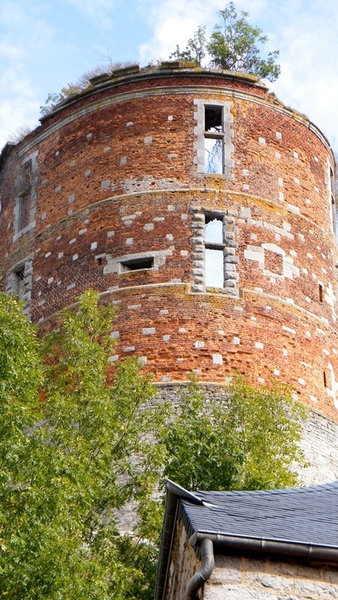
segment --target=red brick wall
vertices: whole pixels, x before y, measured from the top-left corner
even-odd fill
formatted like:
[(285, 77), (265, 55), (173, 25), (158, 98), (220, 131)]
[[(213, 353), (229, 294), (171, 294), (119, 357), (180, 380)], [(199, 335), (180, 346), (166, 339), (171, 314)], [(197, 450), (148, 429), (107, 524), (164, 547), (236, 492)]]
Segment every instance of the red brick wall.
[[(335, 380), (338, 376), (338, 351), (335, 308), (336, 280), (336, 244), (330, 221), (328, 168), (333, 164), (332, 152), (320, 132), (305, 118), (284, 108), (261, 86), (232, 77), (201, 74), (191, 71), (157, 75), (142, 73), (129, 80), (114, 80), (104, 89), (97, 87), (50, 117), (7, 156), (2, 170), (1, 261), (4, 278), (21, 261), (33, 256), (31, 314), (34, 321), (45, 321), (61, 308), (70, 304), (88, 287), (95, 287), (118, 307), (116, 356), (135, 354), (145, 357), (148, 369), (155, 373), (157, 381), (182, 381), (194, 369), (202, 380), (223, 384), (236, 369), (248, 375), (256, 382), (275, 377), (292, 384), (303, 401), (338, 422)], [(221, 291), (194, 293), (196, 281), (201, 279), (196, 262), (202, 251), (196, 236), (196, 216), (209, 211), (225, 215), (229, 226), (229, 241), (237, 275), (237, 297)], [(196, 100), (210, 103), (231, 103), (231, 177), (196, 173)], [(37, 169), (36, 225), (13, 242), (15, 183), (22, 160), (38, 150)], [(114, 264), (116, 257), (152, 253), (159, 261), (155, 269), (117, 274)]]

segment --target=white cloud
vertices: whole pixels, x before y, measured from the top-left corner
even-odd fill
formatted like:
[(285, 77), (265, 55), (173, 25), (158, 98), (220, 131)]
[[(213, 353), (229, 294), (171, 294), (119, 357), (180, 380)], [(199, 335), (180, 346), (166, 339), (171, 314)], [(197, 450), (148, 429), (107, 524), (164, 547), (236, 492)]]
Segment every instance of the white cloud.
[(199, 25), (205, 25), (211, 29), (217, 20), (217, 11), (224, 6), (224, 0), (209, 0), (208, 5), (208, 11), (205, 10), (205, 1), (201, 0), (165, 0), (158, 3), (149, 11), (148, 18), (154, 32), (152, 38), (140, 47), (140, 57), (142, 63), (160, 58), (164, 59), (168, 59), (169, 55), (175, 50), (177, 44), (184, 48), (188, 39), (193, 36)]
[(1, 28), (0, 33), (0, 61), (2, 65), (0, 72), (0, 148), (19, 130), (26, 125), (36, 126), (39, 115), (39, 102), (37, 98), (38, 87), (33, 85), (31, 73), (31, 66), (39, 61), (40, 56), (46, 52), (47, 44), (51, 41), (53, 29), (38, 17), (37, 13), (31, 14), (25, 3), (13, 7), (10, 3), (3, 3), (0, 9)]
[(12, 62), (16, 61), (20, 61), (24, 59), (26, 55), (26, 51), (18, 46), (9, 41), (3, 40), (0, 43), (0, 56)]
[(282, 73), (280, 79), (274, 84), (273, 88), (283, 102), (291, 104), (293, 108), (304, 113), (318, 126), (322, 129), (324, 134), (328, 136), (333, 145), (338, 146), (338, 113), (336, 109), (338, 105), (338, 67), (334, 50), (337, 45), (338, 18), (330, 13), (330, 5), (329, 10), (314, 14), (303, 14), (301, 18), (296, 20), (294, 15), (288, 14), (289, 21), (284, 24), (278, 35)]
[(113, 23), (112, 14), (116, 4), (115, 0), (65, 0), (65, 3), (73, 6), (78, 9), (80, 13), (90, 19), (98, 26), (103, 29), (109, 29)]
[(99, 8), (106, 10), (112, 10), (115, 4), (114, 0), (65, 0), (70, 4), (74, 5), (79, 9), (89, 14), (91, 14)]
[(13, 27), (21, 24), (25, 19), (25, 10), (23, 6), (17, 3), (14, 3), (10, 0), (1, 3), (0, 10), (0, 15), (2, 26), (4, 25)]
[(19, 95), (6, 100), (0, 100), (0, 151), (7, 141), (11, 140), (16, 137), (18, 133), (27, 127), (34, 128), (38, 125), (39, 103), (28, 95), (29, 96)]

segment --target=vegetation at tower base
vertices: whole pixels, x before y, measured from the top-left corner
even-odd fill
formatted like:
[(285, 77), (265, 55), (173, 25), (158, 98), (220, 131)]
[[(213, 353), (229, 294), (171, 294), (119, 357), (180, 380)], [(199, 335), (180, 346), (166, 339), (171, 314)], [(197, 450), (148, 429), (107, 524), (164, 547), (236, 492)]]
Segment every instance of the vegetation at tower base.
[[(166, 403), (153, 403), (155, 388), (148, 377), (140, 374), (138, 360), (123, 360), (112, 377), (110, 359), (113, 343), (111, 328), (114, 311), (110, 305), (99, 305), (97, 292), (89, 291), (80, 298), (77, 310), (63, 310), (58, 328), (38, 338), (32, 325), (21, 314), (22, 306), (11, 296), (0, 295), (0, 436), (0, 596), (10, 599), (55, 600), (70, 598), (96, 600), (152, 599), (162, 507), (153, 497), (163, 472), (188, 487), (217, 488), (226, 488), (280, 486), (296, 482), (291, 470), (291, 460), (300, 458), (298, 447), (299, 419), (303, 413), (291, 400), (283, 388), (256, 390), (241, 380), (235, 380), (230, 389), (232, 401), (216, 400), (207, 402), (195, 379), (181, 395), (181, 407), (178, 412)], [(138, 518), (133, 537), (119, 533), (116, 510), (133, 501)], [(270, 466), (274, 457), (274, 473)]]
[(213, 397), (206, 403), (205, 396), (194, 377), (182, 393), (177, 416), (175, 414), (173, 426), (166, 429), (165, 442), (168, 454), (165, 475), (189, 490), (251, 490), (281, 488), (296, 485), (299, 479), (294, 469), (296, 463), (304, 465), (304, 457), (299, 445), (301, 437), (301, 426), (306, 414), (306, 408), (293, 400), (288, 386), (277, 383), (256, 388), (246, 382), (242, 376), (236, 376), (230, 384), (227, 397), (219, 398)]
[(192, 61), (201, 66), (204, 58), (209, 54), (211, 65), (216, 68), (234, 71), (243, 71), (257, 76), (261, 79), (266, 79), (273, 82), (277, 79), (280, 73), (280, 66), (275, 63), (280, 51), (269, 52), (266, 60), (261, 58), (258, 44), (263, 46), (268, 40), (267, 36), (262, 35), (261, 29), (250, 25), (247, 20), (248, 15), (247, 11), (240, 11), (238, 16), (234, 3), (230, 2), (218, 13), (222, 21), (222, 25), (216, 24), (209, 40), (206, 36), (206, 30), (205, 26), (200, 26), (192, 38), (190, 38), (184, 51), (177, 47), (171, 58)]
[[(78, 311), (64, 311), (61, 328), (50, 333), (39, 343), (31, 327), (20, 314), (20, 305), (10, 298), (1, 297), (1, 417), (0, 542), (0, 596), (10, 599), (96, 599), (149, 598), (156, 553), (152, 544), (141, 542), (136, 528), (134, 538), (123, 537), (118, 533), (114, 511), (134, 499), (140, 507), (140, 532), (151, 542), (153, 533), (157, 534), (160, 524), (153, 526), (160, 509), (151, 496), (164, 460), (160, 444), (149, 443), (148, 432), (160, 428), (165, 413), (163, 407), (150, 405), (154, 390), (149, 378), (139, 375), (139, 366), (135, 360), (124, 361), (118, 368), (113, 381), (107, 381), (112, 343), (111, 332), (112, 309), (106, 306), (98, 307), (96, 294), (90, 291), (81, 298)], [(43, 393), (38, 393), (43, 378)], [(40, 351), (44, 357), (44, 366), (40, 360)]]

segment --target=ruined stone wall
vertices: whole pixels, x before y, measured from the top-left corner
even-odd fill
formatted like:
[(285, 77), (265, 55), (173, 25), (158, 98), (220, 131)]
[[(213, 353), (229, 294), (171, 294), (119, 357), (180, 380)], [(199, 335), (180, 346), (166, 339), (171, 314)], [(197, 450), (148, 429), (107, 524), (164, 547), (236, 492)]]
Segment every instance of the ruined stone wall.
[[(91, 88), (44, 119), (42, 125), (16, 146), (6, 150), (2, 174), (0, 262), (6, 290), (20, 292), (34, 321), (46, 324), (62, 307), (71, 305), (86, 288), (93, 287), (118, 309), (113, 333), (117, 343), (112, 360), (138, 354), (159, 383), (183, 382), (193, 370), (203, 382), (224, 385), (231, 374), (239, 370), (257, 384), (273, 377), (292, 384), (298, 397), (315, 411), (337, 423), (338, 346), (336, 324), (336, 271), (335, 209), (332, 191), (333, 155), (325, 138), (307, 118), (286, 108), (251, 77), (166, 66), (95, 80)], [(205, 106), (222, 110), (224, 174), (206, 173), (204, 164)], [(205, 223), (214, 216), (222, 221), (223, 287), (205, 287)]]

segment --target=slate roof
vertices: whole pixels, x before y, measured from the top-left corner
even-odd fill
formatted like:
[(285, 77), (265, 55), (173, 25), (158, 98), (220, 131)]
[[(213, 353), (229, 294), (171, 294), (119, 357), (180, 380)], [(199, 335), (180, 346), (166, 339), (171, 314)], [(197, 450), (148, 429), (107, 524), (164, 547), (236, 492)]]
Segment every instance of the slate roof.
[(181, 502), (193, 532), (199, 532), (248, 537), (333, 547), (338, 549), (338, 482), (306, 488), (292, 488), (280, 490), (245, 492), (196, 492), (196, 497), (209, 504), (196, 505), (182, 498)]
[(175, 483), (168, 480), (166, 506), (162, 533), (160, 555), (155, 596), (155, 600), (163, 600), (164, 596), (174, 533), (177, 517), (182, 519), (191, 544), (196, 549), (206, 539), (211, 540), (219, 553), (237, 550), (254, 552), (257, 557), (260, 553), (280, 555), (295, 559), (338, 564), (338, 482), (305, 488), (291, 488), (280, 490), (241, 492), (189, 492)]

